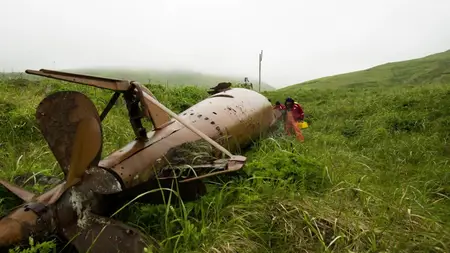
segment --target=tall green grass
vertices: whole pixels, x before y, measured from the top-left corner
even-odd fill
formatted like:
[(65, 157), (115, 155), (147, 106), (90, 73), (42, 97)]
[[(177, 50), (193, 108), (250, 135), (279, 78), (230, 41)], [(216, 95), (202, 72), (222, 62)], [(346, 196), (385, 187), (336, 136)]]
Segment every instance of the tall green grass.
[[(441, 84), (380, 87), (325, 89), (300, 89), (265, 93), (272, 101), (283, 100), (287, 96), (296, 98), (304, 107), (310, 127), (304, 130), (305, 144), (283, 134), (282, 129), (278, 129), (267, 138), (256, 142), (246, 154), (248, 162), (238, 174), (219, 177), (208, 185), (209, 194), (198, 201), (181, 205), (156, 205), (132, 204), (118, 213), (116, 218), (138, 226), (160, 244), (162, 252), (450, 252), (450, 162), (450, 86)], [(86, 87), (51, 81), (42, 81), (38, 83), (8, 82), (1, 83), (0, 102), (0, 177), (11, 180), (18, 175), (28, 173), (33, 181), (33, 173), (62, 176), (60, 169), (35, 125), (34, 109), (45, 95), (56, 90), (67, 89), (84, 91), (102, 110), (112, 93)], [(123, 105), (112, 110), (104, 122), (105, 155), (129, 142), (134, 137)], [(164, 104), (178, 112), (207, 96), (206, 90), (193, 87), (169, 88), (154, 85), (149, 87)], [(2, 213), (18, 202), (7, 192), (2, 190), (0, 206)], [(29, 190), (41, 191), (47, 186), (30, 184), (26, 186)], [(170, 202), (179, 201), (174, 194)]]

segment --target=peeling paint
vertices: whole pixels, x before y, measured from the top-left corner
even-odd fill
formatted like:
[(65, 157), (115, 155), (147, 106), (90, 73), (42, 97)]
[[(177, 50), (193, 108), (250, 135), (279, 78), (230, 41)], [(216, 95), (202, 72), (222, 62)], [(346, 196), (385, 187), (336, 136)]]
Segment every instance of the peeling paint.
[(70, 198), (69, 200), (71, 204), (73, 209), (76, 213), (78, 218), (77, 219), (77, 226), (83, 229), (88, 225), (88, 215), (90, 211), (90, 206), (86, 206), (83, 211), (83, 203), (86, 199), (86, 195), (85, 197), (82, 193), (76, 191), (74, 187), (70, 192)]
[(119, 181), (116, 180), (114, 185), (111, 185), (111, 187), (114, 191), (118, 192), (122, 191), (122, 187)]

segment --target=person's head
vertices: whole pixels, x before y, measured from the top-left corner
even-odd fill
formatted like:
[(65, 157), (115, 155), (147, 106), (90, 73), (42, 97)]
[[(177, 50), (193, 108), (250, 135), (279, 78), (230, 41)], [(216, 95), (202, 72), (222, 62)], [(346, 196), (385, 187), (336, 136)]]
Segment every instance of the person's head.
[(288, 108), (292, 108), (294, 103), (294, 100), (292, 98), (288, 97), (285, 101), (285, 106)]
[(276, 105), (279, 106), (280, 104), (280, 102), (278, 101), (276, 101)]

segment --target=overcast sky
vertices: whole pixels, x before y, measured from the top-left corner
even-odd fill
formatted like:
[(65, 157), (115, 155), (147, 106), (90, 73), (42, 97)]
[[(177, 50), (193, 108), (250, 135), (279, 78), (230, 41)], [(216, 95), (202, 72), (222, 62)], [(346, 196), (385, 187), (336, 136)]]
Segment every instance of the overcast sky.
[(258, 76), (258, 54), (263, 48), (262, 79), (276, 88), (328, 75), (362, 69), (387, 62), (415, 58), (450, 49), (450, 0), (291, 0), (84, 0), (0, 0), (0, 71), (22, 71), (26, 69), (53, 68), (58, 69), (103, 66), (115, 66), (188, 69), (205, 73), (247, 76), (255, 80)]

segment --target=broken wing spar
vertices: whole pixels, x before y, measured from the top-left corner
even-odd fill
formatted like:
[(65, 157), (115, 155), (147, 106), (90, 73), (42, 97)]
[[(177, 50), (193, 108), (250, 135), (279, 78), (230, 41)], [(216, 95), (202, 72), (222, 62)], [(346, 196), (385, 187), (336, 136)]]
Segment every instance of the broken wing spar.
[[(84, 252), (90, 248), (90, 252), (142, 252), (144, 246), (145, 236), (135, 229), (106, 217), (124, 203), (143, 193), (161, 187), (170, 187), (174, 179), (178, 178), (180, 195), (185, 200), (193, 200), (204, 194), (206, 190), (202, 178), (238, 170), (244, 165), (246, 158), (232, 154), (243, 148), (269, 130), (275, 121), (276, 116), (268, 99), (255, 91), (241, 88), (229, 88), (215, 94), (177, 115), (159, 102), (147, 88), (137, 82), (83, 75), (50, 70), (27, 70), (26, 73), (112, 90), (116, 93), (100, 116), (89, 98), (78, 92), (68, 91), (56, 92), (44, 99), (38, 107), (36, 115), (40, 129), (65, 175), (66, 182), (39, 196), (4, 181), (0, 181), (4, 186), (24, 200), (25, 204), (14, 210), (0, 221), (0, 246), (12, 246), (24, 241), (30, 236), (43, 236), (53, 232), (76, 247), (79, 252)], [(131, 125), (137, 138), (121, 149), (100, 160), (103, 140), (101, 122), (121, 94), (125, 98)], [(229, 159), (218, 159), (217, 152), (211, 150), (211, 156), (217, 158), (204, 164), (180, 164), (180, 150), (184, 145), (200, 143), (204, 140), (218, 151), (227, 155)], [(142, 117), (152, 121), (154, 130), (147, 132), (141, 122)], [(138, 201), (154, 203), (162, 193), (157, 193)], [(189, 167), (187, 175), (179, 172), (185, 165)], [(87, 145), (92, 145), (89, 150), (82, 149)], [(86, 144), (93, 141), (95, 145)], [(73, 239), (76, 234), (82, 235)]]

